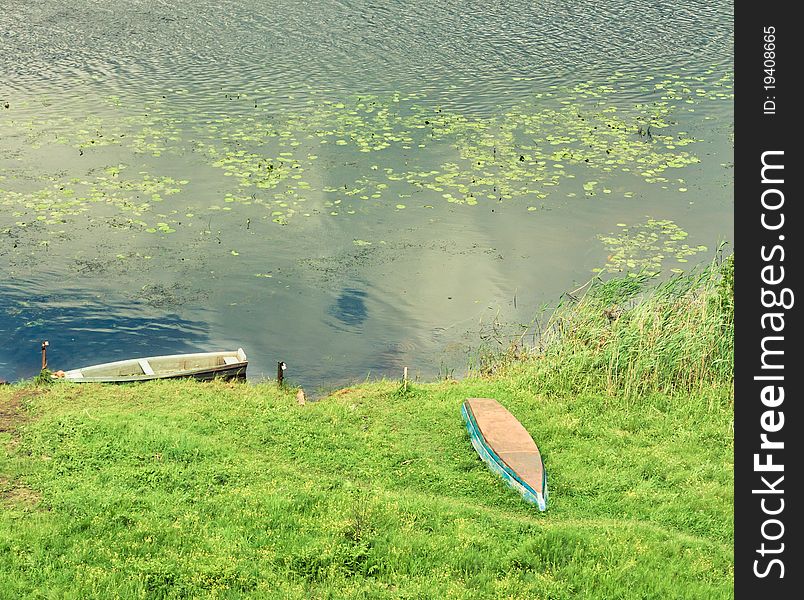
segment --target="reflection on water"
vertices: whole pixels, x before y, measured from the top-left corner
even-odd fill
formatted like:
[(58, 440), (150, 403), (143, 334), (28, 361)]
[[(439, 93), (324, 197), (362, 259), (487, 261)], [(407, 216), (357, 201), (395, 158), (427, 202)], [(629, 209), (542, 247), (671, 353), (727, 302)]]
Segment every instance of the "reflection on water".
[(53, 370), (63, 370), (128, 358), (154, 355), (201, 351), (208, 347), (210, 342), (204, 324), (186, 320), (174, 314), (150, 311), (146, 305), (138, 303), (122, 305), (109, 298), (78, 289), (33, 290), (0, 283), (0, 337), (3, 341), (0, 356), (0, 377), (9, 380), (35, 376), (41, 367), (40, 342), (49, 340), (48, 365)]
[(356, 328), (363, 324), (368, 315), (367, 309), (365, 304), (367, 295), (365, 291), (349, 288), (345, 288), (339, 295), (332, 307), (328, 310), (328, 314), (334, 317), (342, 324), (351, 328)]
[(708, 259), (719, 241), (732, 239), (732, 6), (698, 0), (662, 3), (616, 0), (575, 5), (557, 0), (500, 3), (327, 1), (314, 4), (247, 0), (108, 3), (94, 0), (72, 2), (8, 0), (0, 15), (0, 266), (0, 377), (28, 376), (36, 370), (39, 338), (52, 341), (52, 361), (69, 363), (242, 346), (249, 352), (251, 376), (273, 375), (278, 359), (289, 363), (289, 380), (315, 385), (375, 375), (397, 375), (403, 365), (427, 377), (461, 368), (477, 333), (494, 321), (528, 324), (540, 305), (586, 281), (597, 269), (608, 273), (647, 267), (670, 270)]

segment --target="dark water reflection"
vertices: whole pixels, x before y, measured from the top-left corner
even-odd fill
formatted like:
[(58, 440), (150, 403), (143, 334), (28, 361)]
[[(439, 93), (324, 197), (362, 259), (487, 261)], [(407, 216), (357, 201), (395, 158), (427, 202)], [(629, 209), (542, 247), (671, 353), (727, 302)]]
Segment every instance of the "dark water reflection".
[(49, 368), (62, 370), (133, 357), (200, 351), (206, 351), (209, 345), (208, 333), (203, 323), (191, 322), (174, 314), (154, 313), (146, 304), (140, 303), (121, 305), (85, 291), (67, 288), (53, 293), (23, 289), (0, 284), (0, 377), (8, 381), (35, 376), (41, 367), (40, 343), (45, 340), (50, 342), (47, 355)]
[(332, 306), (327, 310), (328, 314), (335, 318), (340, 324), (344, 325), (348, 328), (357, 328), (365, 322), (368, 316), (366, 305), (367, 292), (351, 288), (346, 288), (342, 290)]

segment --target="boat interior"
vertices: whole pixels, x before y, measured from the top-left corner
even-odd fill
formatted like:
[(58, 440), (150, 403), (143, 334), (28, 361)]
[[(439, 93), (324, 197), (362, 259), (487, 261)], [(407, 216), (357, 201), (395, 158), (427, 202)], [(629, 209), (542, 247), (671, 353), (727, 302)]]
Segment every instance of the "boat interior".
[(246, 362), (246, 357), (242, 348), (236, 351), (162, 356), (128, 360), (109, 363), (78, 369), (83, 377), (126, 377), (149, 376), (188, 371), (192, 371), (237, 365)]

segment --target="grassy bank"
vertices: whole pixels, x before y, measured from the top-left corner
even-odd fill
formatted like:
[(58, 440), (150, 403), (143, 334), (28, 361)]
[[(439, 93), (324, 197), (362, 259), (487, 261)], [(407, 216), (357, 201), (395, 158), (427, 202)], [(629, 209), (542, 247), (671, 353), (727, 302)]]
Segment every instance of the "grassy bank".
[[(636, 277), (600, 285), (557, 310), (546, 329), (541, 351), (498, 357), (486, 376), (414, 385), (403, 391), (397, 382), (376, 382), (341, 390), (318, 402), (298, 405), (292, 390), (222, 383), (158, 382), (136, 386), (24, 385), (0, 387), (0, 597), (119, 598), (244, 597), (537, 598), (732, 598), (732, 437), (733, 305), (728, 265), (680, 278), (646, 294)], [(458, 410), (468, 396), (497, 397), (522, 421), (540, 445), (549, 475), (550, 505), (545, 514), (524, 503), (482, 464), (471, 447)]]

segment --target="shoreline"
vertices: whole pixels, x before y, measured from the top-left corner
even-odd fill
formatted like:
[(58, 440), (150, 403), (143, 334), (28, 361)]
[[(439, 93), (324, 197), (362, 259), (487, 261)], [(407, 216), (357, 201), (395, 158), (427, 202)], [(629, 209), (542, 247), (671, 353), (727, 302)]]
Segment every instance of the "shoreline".
[[(732, 258), (701, 273), (690, 274), (646, 292), (627, 278), (602, 283), (578, 301), (561, 305), (554, 314), (540, 355), (501, 354), (486, 375), (430, 382), (371, 381), (333, 392), (319, 401), (302, 403), (291, 386), (165, 381), (119, 386), (12, 385), (0, 387), (0, 543), (15, 549), (4, 558), (0, 587), (22, 596), (42, 591), (120, 596), (291, 597), (540, 597), (731, 597), (733, 593), (733, 369), (701, 368), (700, 357), (727, 352), (733, 331)], [(541, 450), (550, 483), (550, 505), (544, 514), (532, 508), (484, 466), (472, 448), (458, 409), (466, 397), (495, 397), (528, 429)]]

